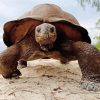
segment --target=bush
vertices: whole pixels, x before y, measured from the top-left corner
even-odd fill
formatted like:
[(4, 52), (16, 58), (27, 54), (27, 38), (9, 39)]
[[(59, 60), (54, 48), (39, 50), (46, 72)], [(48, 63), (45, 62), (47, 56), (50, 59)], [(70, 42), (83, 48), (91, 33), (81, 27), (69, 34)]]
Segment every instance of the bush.
[(100, 50), (100, 43), (99, 41), (96, 45), (96, 48)]

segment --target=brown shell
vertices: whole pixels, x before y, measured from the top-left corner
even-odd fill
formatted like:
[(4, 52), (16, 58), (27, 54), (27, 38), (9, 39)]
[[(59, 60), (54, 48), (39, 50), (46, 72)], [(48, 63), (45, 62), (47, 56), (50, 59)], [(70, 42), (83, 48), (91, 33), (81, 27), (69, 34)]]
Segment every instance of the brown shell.
[(35, 7), (30, 11), (21, 16), (19, 19), (27, 18), (31, 18), (39, 20), (46, 22), (54, 22), (58, 21), (65, 20), (72, 23), (76, 25), (80, 25), (79, 24), (76, 18), (72, 15), (67, 12), (63, 11), (61, 8), (56, 5), (52, 4), (41, 4)]
[(35, 7), (30, 11), (25, 14), (18, 19), (16, 20), (7, 22), (4, 26), (4, 33), (3, 37), (4, 41), (7, 46), (10, 46), (17, 42), (18, 42), (26, 36), (26, 34), (31, 33), (29, 32), (34, 31), (36, 26), (42, 23), (47, 22), (52, 24), (55, 25), (56, 29), (61, 28), (59, 29), (63, 30), (66, 35), (67, 36), (71, 39), (74, 40), (79, 41), (77, 40), (85, 41), (89, 43), (91, 42), (90, 38), (89, 38), (87, 30), (80, 26), (76, 18), (72, 15), (67, 12), (63, 11), (61, 8), (56, 5), (52, 4), (41, 4)]

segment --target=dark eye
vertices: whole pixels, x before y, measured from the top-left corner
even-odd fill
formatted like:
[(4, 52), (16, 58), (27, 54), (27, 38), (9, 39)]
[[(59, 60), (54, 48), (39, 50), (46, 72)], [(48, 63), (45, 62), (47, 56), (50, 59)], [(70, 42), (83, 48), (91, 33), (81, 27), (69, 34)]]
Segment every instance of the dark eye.
[(50, 30), (51, 33), (55, 32), (54, 31), (54, 27), (51, 27)]
[(40, 32), (41, 30), (41, 28), (37, 28), (37, 32)]

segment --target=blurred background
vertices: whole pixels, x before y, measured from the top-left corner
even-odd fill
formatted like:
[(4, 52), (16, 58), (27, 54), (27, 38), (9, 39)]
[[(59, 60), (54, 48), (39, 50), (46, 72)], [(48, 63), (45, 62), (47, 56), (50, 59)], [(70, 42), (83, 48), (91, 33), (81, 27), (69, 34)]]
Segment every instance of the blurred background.
[(20, 16), (26, 12), (30, 10), (35, 6), (39, 4), (48, 3), (50, 3), (55, 4), (59, 6), (64, 10), (70, 13), (75, 16), (78, 21), (79, 21), (80, 25), (87, 29), (92, 40), (92, 44), (96, 46), (99, 50), (100, 48), (100, 0), (69, 0), (71, 1), (67, 0), (0, 0), (0, 52), (4, 50), (6, 48), (5, 44), (4, 44), (2, 39), (3, 33), (3, 27), (4, 23), (8, 21), (17, 19)]

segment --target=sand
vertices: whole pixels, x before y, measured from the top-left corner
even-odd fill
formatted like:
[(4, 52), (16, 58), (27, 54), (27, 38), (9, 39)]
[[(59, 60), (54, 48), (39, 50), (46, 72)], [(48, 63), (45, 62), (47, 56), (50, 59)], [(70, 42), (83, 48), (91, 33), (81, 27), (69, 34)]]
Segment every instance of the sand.
[(30, 61), (28, 63), (28, 67), (19, 70), (22, 72), (22, 77), (21, 75), (20, 79), (11, 79), (7, 80), (0, 76), (0, 100), (100, 100), (100, 92), (87, 91), (81, 88), (79, 84), (79, 83), (81, 79), (81, 72), (79, 67), (77, 61), (73, 61), (68, 64), (65, 65), (60, 63), (59, 61), (51, 59), (47, 60), (39, 59), (40, 60)]

